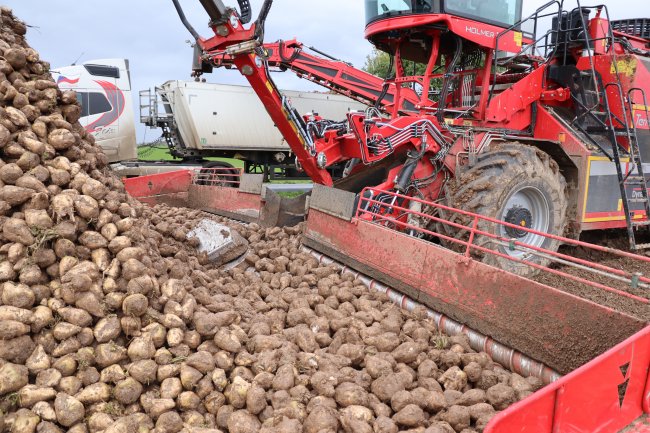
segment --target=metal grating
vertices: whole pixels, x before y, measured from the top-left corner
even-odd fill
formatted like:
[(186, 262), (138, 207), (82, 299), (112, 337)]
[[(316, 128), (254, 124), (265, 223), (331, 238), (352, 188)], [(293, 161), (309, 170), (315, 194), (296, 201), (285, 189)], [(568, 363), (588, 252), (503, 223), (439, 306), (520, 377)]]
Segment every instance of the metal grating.
[(629, 19), (612, 21), (611, 23), (613, 30), (628, 34), (634, 36), (650, 39), (650, 19), (646, 18), (647, 19)]

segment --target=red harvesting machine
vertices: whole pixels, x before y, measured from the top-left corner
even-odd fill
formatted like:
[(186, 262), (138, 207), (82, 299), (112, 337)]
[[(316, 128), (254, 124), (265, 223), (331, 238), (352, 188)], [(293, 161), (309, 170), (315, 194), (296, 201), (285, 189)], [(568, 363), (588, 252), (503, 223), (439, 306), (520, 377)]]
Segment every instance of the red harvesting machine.
[[(642, 240), (650, 225), (645, 159), (650, 162), (650, 107), (646, 98), (650, 80), (650, 19), (612, 21), (605, 5), (564, 10), (562, 1), (552, 1), (522, 19), (522, 0), (366, 0), (366, 39), (391, 57), (391, 75), (382, 80), (295, 41), (264, 43), (264, 26), (273, 0), (265, 0), (257, 20), (248, 26), (252, 13), (248, 0), (238, 0), (239, 10), (225, 6), (220, 0), (199, 0), (209, 16), (214, 36), (203, 39), (187, 21), (177, 0), (173, 1), (183, 23), (196, 39), (195, 75), (211, 71), (213, 67), (235, 68), (248, 80), (296, 156), (296, 163), (316, 183), (308, 203), (303, 246), (320, 260), (340, 265), (345, 272), (355, 272), (370, 288), (383, 291), (404, 308), (425, 305), (441, 330), (451, 334), (466, 333), (475, 349), (488, 352), (497, 362), (523, 375), (536, 375), (549, 385), (498, 415), (487, 427), (486, 432), (650, 432), (650, 279), (638, 271), (650, 268), (650, 257), (578, 240), (586, 232), (613, 228), (625, 233), (632, 251), (650, 247)], [(282, 224), (293, 220), (299, 206), (283, 211), (287, 202), (264, 188), (260, 177), (205, 170), (129, 180), (131, 194), (151, 203), (180, 199), (193, 206), (233, 218), (265, 224)], [(271, 69), (287, 70), (369, 105), (365, 112), (350, 112), (344, 120), (334, 121), (297, 113), (272, 81)]]

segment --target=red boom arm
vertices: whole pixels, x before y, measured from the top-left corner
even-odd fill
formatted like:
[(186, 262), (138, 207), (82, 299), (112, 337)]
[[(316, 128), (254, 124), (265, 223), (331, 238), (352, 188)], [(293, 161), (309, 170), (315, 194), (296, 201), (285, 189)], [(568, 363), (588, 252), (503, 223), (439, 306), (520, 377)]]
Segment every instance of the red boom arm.
[[(385, 84), (384, 79), (354, 67), (350, 64), (326, 55), (294, 39), (289, 41), (280, 41), (273, 43), (266, 43), (262, 46), (266, 54), (269, 67), (292, 71), (299, 77), (310, 81), (370, 106), (375, 105), (380, 97), (379, 106), (388, 112), (395, 100), (395, 86), (391, 82), (382, 98), (383, 89)], [(403, 88), (400, 95), (405, 100), (403, 109), (415, 112), (415, 106), (420, 102), (420, 98), (411, 88)], [(222, 53), (207, 52), (206, 55), (214, 65), (229, 67), (234, 64), (233, 58)], [(310, 50), (317, 54), (310, 53), (306, 50)]]
[(296, 156), (301, 166), (314, 182), (330, 186), (334, 183), (326, 166), (340, 161), (361, 156), (358, 149), (348, 147), (357, 143), (356, 139), (348, 140), (348, 146), (331, 148), (330, 144), (324, 149), (316, 149), (313, 137), (300, 117), (293, 110), (272, 81), (268, 68), (290, 69), (299, 76), (369, 105), (376, 105), (384, 111), (416, 111), (421, 98), (410, 88), (397, 88), (393, 81), (386, 83), (383, 79), (355, 68), (346, 63), (327, 56), (319, 56), (305, 52), (303, 45), (295, 40), (268, 44), (262, 44), (264, 18), (245, 29), (237, 13), (232, 9), (222, 7), (211, 15), (211, 26), (216, 36), (209, 39), (197, 37), (197, 43), (202, 52), (201, 60), (212, 65), (229, 67), (234, 65), (246, 78), (264, 105), (268, 113)]

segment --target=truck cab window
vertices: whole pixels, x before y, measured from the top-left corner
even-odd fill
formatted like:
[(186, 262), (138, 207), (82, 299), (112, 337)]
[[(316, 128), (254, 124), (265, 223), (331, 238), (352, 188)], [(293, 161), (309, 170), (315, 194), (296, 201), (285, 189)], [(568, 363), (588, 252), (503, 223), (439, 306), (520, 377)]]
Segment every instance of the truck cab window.
[(77, 92), (77, 98), (82, 108), (81, 115), (83, 117), (108, 112), (112, 110), (113, 108), (104, 94), (97, 92)]

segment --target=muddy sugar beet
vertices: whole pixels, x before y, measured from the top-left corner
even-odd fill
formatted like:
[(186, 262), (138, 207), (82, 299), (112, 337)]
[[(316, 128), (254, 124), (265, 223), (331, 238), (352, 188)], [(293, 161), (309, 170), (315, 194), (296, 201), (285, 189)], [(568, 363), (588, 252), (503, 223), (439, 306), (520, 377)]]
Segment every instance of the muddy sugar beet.
[[(61, 432), (287, 432), (480, 432), (495, 413), (539, 388), (541, 383), (505, 371), (482, 353), (473, 353), (464, 337), (443, 337), (423, 312), (407, 314), (348, 275), (320, 264), (300, 250), (301, 226), (268, 229), (221, 220), (198, 211), (161, 206), (146, 208), (128, 198), (120, 181), (108, 170), (106, 157), (78, 122), (80, 111), (74, 91), (61, 92), (48, 74), (49, 66), (25, 41), (26, 26), (3, 7), (0, 16), (0, 340), (0, 431), (52, 433)], [(223, 270), (196, 251), (197, 241), (186, 236), (204, 218), (212, 218), (236, 230), (250, 245), (245, 261), (233, 270)]]

